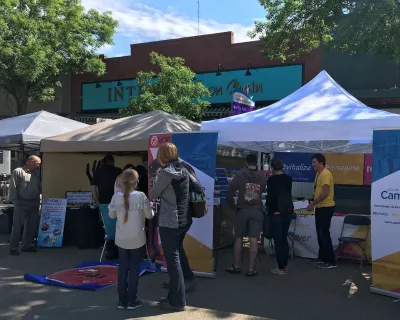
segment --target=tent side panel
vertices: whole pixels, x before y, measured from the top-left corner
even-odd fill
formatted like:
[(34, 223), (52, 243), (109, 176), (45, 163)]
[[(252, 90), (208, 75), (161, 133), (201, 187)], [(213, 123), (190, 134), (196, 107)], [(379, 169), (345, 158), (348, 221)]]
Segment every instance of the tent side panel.
[[(43, 173), (42, 190), (43, 198), (64, 198), (67, 191), (79, 191), (77, 190), (87, 191), (91, 191), (89, 180), (86, 174), (86, 164), (89, 163), (91, 168), (94, 160), (100, 161), (104, 156), (104, 154), (92, 154), (70, 153), (43, 153)], [(116, 166), (122, 168), (127, 164), (139, 165), (143, 162), (140, 156), (133, 156), (115, 156)]]

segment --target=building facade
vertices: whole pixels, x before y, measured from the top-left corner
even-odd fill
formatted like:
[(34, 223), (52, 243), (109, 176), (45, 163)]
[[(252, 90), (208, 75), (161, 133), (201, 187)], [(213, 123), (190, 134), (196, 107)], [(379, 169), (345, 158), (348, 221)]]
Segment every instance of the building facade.
[(136, 78), (139, 71), (157, 71), (154, 66), (150, 64), (149, 54), (153, 51), (171, 57), (179, 56), (185, 59), (186, 65), (196, 73), (196, 81), (202, 81), (205, 86), (209, 88), (211, 96), (210, 100), (211, 106), (204, 115), (203, 119), (219, 118), (231, 115), (232, 89), (248, 86), (257, 106), (266, 106), (287, 96), (315, 77), (321, 69), (321, 57), (319, 49), (289, 64), (283, 64), (279, 61), (271, 61), (261, 54), (262, 46), (260, 42), (234, 43), (234, 36), (232, 32), (223, 33), (131, 45), (131, 56), (104, 59), (107, 71), (106, 76), (99, 78), (88, 74), (72, 76), (71, 89), (72, 95), (71, 102), (75, 119), (88, 123), (94, 123), (97, 118), (118, 118), (118, 109), (126, 107), (130, 97), (138, 95), (138, 90)]
[[(31, 113), (43, 110), (56, 114), (63, 116), (69, 117), (71, 114), (71, 75), (60, 76), (60, 82), (62, 83), (62, 87), (56, 87), (55, 97), (54, 101), (45, 103), (40, 103), (35, 101), (29, 102), (27, 108), (26, 113)], [(5, 89), (0, 88), (0, 119), (15, 116), (17, 108), (13, 97), (4, 90)]]
[[(90, 124), (95, 123), (97, 118), (114, 119), (119, 117), (118, 110), (127, 106), (130, 98), (138, 94), (137, 73), (141, 71), (158, 71), (150, 63), (149, 54), (154, 51), (167, 56), (184, 58), (186, 63), (196, 74), (196, 81), (201, 81), (209, 88), (211, 95), (211, 106), (204, 115), (203, 119), (221, 118), (231, 115), (232, 89), (248, 86), (257, 107), (267, 106), (287, 96), (315, 77), (320, 71), (325, 70), (343, 87), (358, 99), (374, 108), (400, 113), (400, 64), (391, 63), (382, 58), (367, 54), (350, 55), (345, 53), (333, 53), (323, 47), (288, 63), (268, 60), (261, 52), (263, 44), (258, 41), (235, 44), (233, 32), (220, 33), (170, 40), (130, 45), (130, 56), (111, 58), (103, 56), (106, 67), (106, 75), (99, 78), (91, 74), (80, 74), (62, 77), (63, 88), (56, 88), (56, 99), (52, 102), (43, 104), (32, 102), (28, 105), (28, 113), (43, 110), (69, 117)], [(0, 89), (0, 118), (14, 116), (15, 105), (13, 98)]]

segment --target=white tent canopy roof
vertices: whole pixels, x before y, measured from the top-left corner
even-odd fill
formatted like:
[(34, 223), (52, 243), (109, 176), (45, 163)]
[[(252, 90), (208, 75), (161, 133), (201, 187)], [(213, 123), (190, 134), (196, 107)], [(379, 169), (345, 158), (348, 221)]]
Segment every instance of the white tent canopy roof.
[(200, 131), (200, 125), (194, 122), (160, 111), (155, 111), (147, 113), (100, 123), (76, 131), (42, 140), (41, 147), (41, 152), (118, 152), (141, 151), (146, 151), (148, 147), (148, 139), (150, 134), (162, 133)]
[(270, 152), (279, 150), (308, 152), (319, 151), (342, 152), (367, 152), (371, 150), (359, 150), (372, 140), (373, 129), (388, 128), (400, 128), (400, 115), (374, 109), (367, 106), (352, 96), (330, 77), (326, 71), (322, 71), (311, 81), (287, 97), (267, 107), (249, 113), (211, 121), (202, 122), (201, 131), (218, 131), (220, 144), (236, 146), (258, 151)]
[(41, 111), (33, 113), (0, 120), (0, 149), (22, 150), (21, 149), (22, 144), (26, 150), (39, 149), (40, 141), (45, 138), (87, 127), (89, 125), (63, 117), (44, 111)]

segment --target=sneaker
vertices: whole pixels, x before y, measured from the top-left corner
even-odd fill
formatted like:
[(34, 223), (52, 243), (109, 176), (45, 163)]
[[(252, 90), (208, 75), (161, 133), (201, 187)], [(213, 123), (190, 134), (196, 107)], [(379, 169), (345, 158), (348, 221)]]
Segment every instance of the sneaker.
[(309, 260), (308, 263), (311, 264), (315, 264), (320, 265), (325, 264), (327, 263), (319, 259), (315, 260)]
[[(196, 286), (196, 284), (194, 280), (186, 280), (185, 283), (185, 293), (190, 292), (194, 290)], [(164, 281), (163, 284), (162, 284), (165, 289), (169, 289), (170, 283), (169, 281)]]
[(169, 301), (168, 297), (162, 297), (161, 299), (160, 297), (159, 303), (169, 303)]
[(126, 307), (127, 307), (125, 303), (119, 302), (117, 306), (117, 309), (126, 309)]
[(10, 250), (9, 254), (15, 256), (19, 256), (20, 254), (21, 253), (17, 250)]
[(287, 274), (287, 270), (286, 269), (282, 269), (276, 268), (274, 269), (273, 270), (272, 268), (271, 273), (279, 275), (285, 275)]
[(319, 265), (318, 268), (323, 269), (336, 269), (337, 267), (337, 265), (332, 265), (334, 264), (325, 263), (327, 264)]
[(159, 305), (160, 308), (167, 311), (178, 312), (182, 312), (186, 310), (186, 307), (184, 306), (180, 307), (178, 306), (174, 306), (172, 305), (168, 302), (160, 302)]
[(143, 304), (142, 301), (137, 299), (133, 304), (129, 303), (127, 309), (128, 310), (134, 310), (139, 308), (142, 307)]

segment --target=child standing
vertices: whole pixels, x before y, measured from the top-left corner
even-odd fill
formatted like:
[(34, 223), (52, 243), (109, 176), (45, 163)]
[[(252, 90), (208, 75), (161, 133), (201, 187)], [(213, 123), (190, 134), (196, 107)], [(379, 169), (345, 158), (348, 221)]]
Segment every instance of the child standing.
[(121, 190), (114, 194), (109, 205), (109, 216), (113, 219), (117, 218), (115, 243), (118, 247), (119, 251), (118, 288), (119, 300), (118, 309), (124, 309), (133, 310), (142, 306), (142, 302), (137, 298), (137, 294), (142, 248), (146, 244), (145, 227), (145, 218), (152, 219), (154, 215), (147, 198), (143, 192), (135, 191), (139, 180), (138, 173), (132, 169), (126, 169), (121, 176)]

